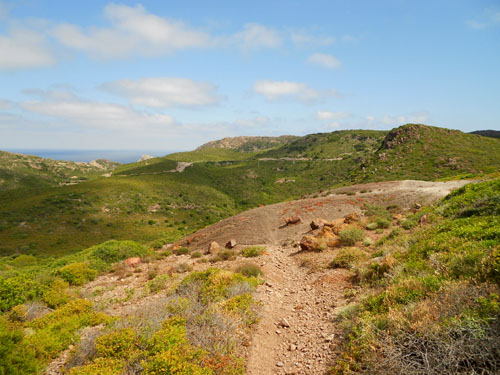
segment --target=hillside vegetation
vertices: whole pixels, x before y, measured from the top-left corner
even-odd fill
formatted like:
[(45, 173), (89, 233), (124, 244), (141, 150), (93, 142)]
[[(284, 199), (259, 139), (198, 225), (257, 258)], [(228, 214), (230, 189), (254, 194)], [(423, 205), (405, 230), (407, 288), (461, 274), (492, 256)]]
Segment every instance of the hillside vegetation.
[(352, 303), (337, 311), (346, 336), (343, 349), (336, 354), (336, 363), (332, 369), (332, 374), (494, 374), (500, 372), (500, 213), (500, 178), (492, 181), (466, 185), (447, 196), (436, 206), (417, 213), (404, 221), (388, 235), (380, 240), (368, 261), (350, 259), (353, 280), (361, 291)]
[[(311, 135), (296, 139), (276, 148), (260, 152), (242, 152), (224, 148), (203, 148), (190, 152), (174, 154), (118, 167), (110, 178), (101, 178), (71, 186), (43, 189), (27, 193), (14, 190), (0, 194), (0, 254), (32, 254), (61, 255), (77, 251), (110, 239), (131, 239), (143, 243), (170, 242), (193, 231), (249, 208), (298, 198), (355, 182), (400, 179), (433, 179), (469, 176), (498, 171), (500, 164), (500, 140), (422, 125), (407, 125), (389, 132), (353, 130)], [(175, 172), (177, 162), (194, 162), (181, 172)]]
[(486, 174), (498, 171), (500, 156), (500, 140), (461, 132), (456, 130), (413, 124), (408, 124), (395, 129), (388, 133), (376, 153), (370, 156), (357, 172), (360, 181), (372, 181), (410, 179), (416, 179), (429, 180), (461, 175), (469, 175)]
[(41, 158), (36, 156), (17, 154), (0, 151), (0, 191), (29, 188), (41, 188), (69, 184), (74, 184), (109, 173), (119, 164), (105, 160), (98, 160), (88, 163), (79, 162), (61, 161)]

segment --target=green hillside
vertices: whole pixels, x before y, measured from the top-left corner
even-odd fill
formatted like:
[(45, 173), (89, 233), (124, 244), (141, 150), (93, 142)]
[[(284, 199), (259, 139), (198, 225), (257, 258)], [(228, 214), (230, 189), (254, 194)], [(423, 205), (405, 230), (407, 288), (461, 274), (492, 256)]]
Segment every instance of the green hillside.
[(69, 184), (73, 184), (111, 172), (119, 164), (105, 160), (97, 160), (90, 163), (63, 161), (42, 158), (35, 156), (18, 154), (0, 151), (0, 191), (22, 188), (39, 188)]
[[(29, 193), (17, 190), (0, 192), (0, 254), (18, 253), (56, 255), (71, 253), (109, 239), (130, 239), (145, 243), (160, 239), (171, 241), (221, 219), (250, 208), (298, 198), (335, 187), (365, 181), (408, 179), (436, 179), (498, 171), (500, 166), (500, 140), (422, 125), (407, 125), (389, 132), (357, 130), (308, 135), (274, 149), (257, 153), (218, 148), (206, 148), (121, 166), (114, 171), (112, 177), (100, 178), (74, 185), (41, 189)], [(182, 172), (173, 172), (180, 161), (196, 161)]]
[(413, 179), (429, 180), (461, 175), (472, 175), (492, 173), (498, 171), (500, 167), (500, 140), (448, 129), (416, 124), (408, 124), (390, 131), (375, 154), (363, 164), (358, 172), (357, 181), (371, 181)]
[(287, 157), (324, 159), (335, 158), (356, 154), (365, 156), (377, 150), (387, 133), (386, 131), (358, 130), (344, 130), (327, 133), (320, 133), (308, 135), (297, 139), (281, 147), (260, 154), (260, 157), (280, 158)]

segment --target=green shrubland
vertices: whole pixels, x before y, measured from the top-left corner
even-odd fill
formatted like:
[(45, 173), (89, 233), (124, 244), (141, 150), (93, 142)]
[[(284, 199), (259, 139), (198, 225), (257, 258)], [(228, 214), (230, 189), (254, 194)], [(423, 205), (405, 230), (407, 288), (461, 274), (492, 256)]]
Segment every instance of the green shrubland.
[(371, 373), (444, 374), (497, 373), (500, 368), (498, 345), (500, 341), (500, 214), (497, 194), (500, 189), (500, 179), (491, 181), (467, 185), (449, 195), (426, 213), (433, 216), (433, 223), (418, 228), (404, 223), (415, 223), (419, 220), (412, 216), (401, 224), (412, 233), (399, 232), (383, 242), (384, 255), (372, 261), (358, 263), (354, 268), (356, 278), (366, 292), (356, 303), (338, 314), (347, 336), (342, 350), (337, 353), (337, 361), (331, 373), (346, 374)]

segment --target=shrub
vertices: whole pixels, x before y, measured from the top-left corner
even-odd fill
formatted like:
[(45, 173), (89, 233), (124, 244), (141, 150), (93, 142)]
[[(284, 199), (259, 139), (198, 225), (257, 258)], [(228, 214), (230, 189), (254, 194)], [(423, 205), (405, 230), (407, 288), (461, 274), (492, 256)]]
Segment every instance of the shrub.
[(97, 358), (90, 364), (83, 366), (73, 368), (66, 374), (71, 375), (119, 375), (123, 373), (123, 369), (124, 365), (122, 360), (114, 358)]
[(201, 258), (202, 256), (201, 252), (197, 251), (196, 251), (192, 253), (191, 254), (191, 258)]
[(157, 293), (165, 288), (167, 284), (171, 277), (167, 274), (163, 274), (157, 276), (146, 284), (146, 287), (149, 292), (154, 294)]
[(183, 255), (191, 253), (189, 249), (185, 247), (182, 247), (176, 250), (174, 250), (174, 254), (180, 256), (178, 255)]
[(339, 250), (337, 254), (334, 258), (329, 265), (330, 268), (350, 268), (358, 262), (362, 260), (367, 258), (367, 254), (360, 250), (356, 248), (345, 248)]
[(131, 327), (126, 329), (117, 330), (99, 337), (95, 340), (96, 351), (99, 356), (115, 358), (124, 358), (130, 356), (136, 348), (136, 344), (137, 338), (135, 332)]
[(49, 289), (46, 290), (43, 296), (43, 301), (47, 303), (50, 308), (56, 308), (66, 303), (70, 300), (70, 295), (65, 291), (69, 286), (68, 282), (61, 279), (57, 279), (52, 282)]
[(253, 246), (244, 249), (241, 251), (241, 255), (244, 257), (256, 257), (262, 255), (266, 250), (266, 248), (261, 246)]
[(175, 272), (179, 273), (183, 273), (192, 271), (192, 267), (190, 264), (186, 263), (181, 263), (175, 267)]
[(368, 224), (367, 223), (366, 228), (368, 230), (374, 230), (378, 228), (378, 226), (376, 222), (372, 222)]
[(263, 274), (261, 268), (257, 265), (253, 263), (247, 262), (237, 267), (235, 271), (245, 276), (250, 277), (257, 277)]
[(7, 277), (0, 276), (0, 311), (4, 312), (9, 310), (12, 307), (23, 303), (34, 298), (39, 297), (43, 294), (43, 290), (42, 286), (26, 276), (22, 275), (17, 276)]
[(377, 218), (376, 223), (377, 224), (377, 228), (389, 228), (391, 224), (391, 221), (387, 219), (383, 218)]
[(364, 233), (362, 229), (354, 227), (353, 227), (342, 230), (339, 234), (340, 243), (344, 245), (351, 246), (355, 245), (356, 243), (357, 242), (362, 240), (364, 236)]
[(150, 252), (146, 247), (133, 241), (122, 241), (112, 240), (92, 247), (87, 250), (90, 255), (89, 256), (92, 267), (100, 271), (105, 271), (109, 269), (109, 265), (131, 257), (146, 257)]
[(61, 268), (57, 271), (57, 275), (67, 282), (72, 285), (82, 285), (89, 281), (93, 280), (97, 275), (97, 271), (93, 269), (86, 263), (72, 263)]

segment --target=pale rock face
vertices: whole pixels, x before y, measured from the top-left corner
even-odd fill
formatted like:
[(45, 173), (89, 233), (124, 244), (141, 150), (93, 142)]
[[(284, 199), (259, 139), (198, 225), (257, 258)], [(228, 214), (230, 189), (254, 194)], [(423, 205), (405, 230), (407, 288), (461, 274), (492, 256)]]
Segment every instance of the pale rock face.
[(145, 154), (141, 156), (137, 161), (138, 162), (140, 162), (154, 158), (154, 156), (149, 155)]

